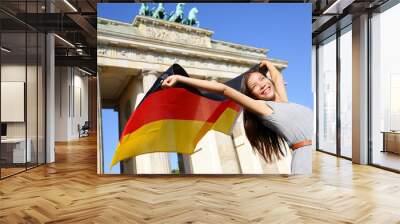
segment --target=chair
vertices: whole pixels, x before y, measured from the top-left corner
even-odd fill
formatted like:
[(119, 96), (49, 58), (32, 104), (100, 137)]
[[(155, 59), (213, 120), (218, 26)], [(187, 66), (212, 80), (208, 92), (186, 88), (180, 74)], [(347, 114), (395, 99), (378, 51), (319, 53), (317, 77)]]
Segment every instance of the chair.
[(85, 123), (80, 127), (79, 123), (78, 126), (79, 138), (83, 137), (87, 137), (89, 134), (90, 124), (89, 126), (89, 121), (85, 121)]

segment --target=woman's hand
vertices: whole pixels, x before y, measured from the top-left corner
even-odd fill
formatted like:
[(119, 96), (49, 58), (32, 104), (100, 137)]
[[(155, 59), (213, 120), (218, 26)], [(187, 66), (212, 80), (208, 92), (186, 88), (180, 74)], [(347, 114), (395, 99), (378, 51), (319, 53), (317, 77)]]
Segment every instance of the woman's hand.
[(260, 63), (260, 67), (264, 67), (265, 66), (268, 68), (269, 74), (275, 86), (277, 95), (278, 96), (275, 101), (284, 102), (288, 102), (288, 99), (285, 84), (282, 74), (280, 72), (270, 61), (266, 60), (262, 60)]
[(270, 66), (271, 62), (267, 60), (262, 60), (260, 63), (260, 67), (262, 67), (266, 66), (268, 69)]
[(179, 80), (180, 75), (172, 75), (166, 78), (166, 79), (162, 81), (162, 86), (161, 84), (162, 89), (170, 88), (177, 84)]

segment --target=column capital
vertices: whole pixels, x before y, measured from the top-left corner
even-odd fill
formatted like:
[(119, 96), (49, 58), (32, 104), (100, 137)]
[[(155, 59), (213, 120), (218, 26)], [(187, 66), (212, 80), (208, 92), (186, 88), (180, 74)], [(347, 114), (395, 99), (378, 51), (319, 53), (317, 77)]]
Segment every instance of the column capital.
[(146, 92), (150, 89), (160, 75), (160, 73), (154, 70), (142, 69), (141, 72), (140, 76), (139, 74), (139, 79), (141, 79), (143, 87), (143, 91)]
[(159, 75), (160, 77), (160, 73), (158, 71), (149, 69), (142, 69), (141, 71), (141, 75), (142, 77), (145, 76), (153, 75), (158, 77)]
[(159, 77), (160, 77), (161, 73), (154, 70), (148, 69), (142, 69), (140, 73), (135, 77), (139, 80), (142, 80), (147, 78), (156, 79)]
[(214, 76), (205, 76), (205, 80), (211, 81), (215, 81), (218, 82), (218, 77)]

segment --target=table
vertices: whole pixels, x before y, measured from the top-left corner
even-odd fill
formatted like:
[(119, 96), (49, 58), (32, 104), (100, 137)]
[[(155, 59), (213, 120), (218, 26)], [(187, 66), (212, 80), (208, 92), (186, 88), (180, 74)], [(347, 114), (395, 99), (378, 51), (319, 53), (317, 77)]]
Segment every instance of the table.
[(400, 154), (400, 131), (384, 131), (380, 133), (383, 133), (383, 151), (381, 152), (390, 152), (398, 154)]
[[(1, 157), (6, 160), (6, 163), (22, 163), (31, 162), (31, 148), (32, 142), (30, 138), (24, 139), (26, 138), (8, 138), (4, 139), (1, 139)], [(26, 142), (28, 143), (26, 149), (26, 155), (25, 152), (25, 148)]]

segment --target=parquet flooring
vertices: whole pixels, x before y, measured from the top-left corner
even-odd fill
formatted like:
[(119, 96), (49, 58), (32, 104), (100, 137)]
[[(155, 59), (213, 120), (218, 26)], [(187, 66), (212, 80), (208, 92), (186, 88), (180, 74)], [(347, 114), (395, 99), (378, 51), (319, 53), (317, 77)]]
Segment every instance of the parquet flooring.
[(2, 168), (1, 169), (1, 173), (2, 177), (6, 177), (14, 174), (25, 170), (25, 167), (22, 168), (22, 167), (13, 168), (15, 167), (9, 168), (7, 168), (9, 167), (5, 168), (4, 167)]
[(45, 165), (0, 181), (0, 223), (375, 223), (400, 223), (400, 175), (368, 166), (355, 165), (348, 161), (318, 152), (314, 153), (314, 173), (311, 177), (268, 175), (252, 175), (244, 176), (236, 175), (200, 176), (202, 175), (181, 177), (172, 175), (162, 176), (97, 176), (96, 171), (96, 137), (82, 138), (82, 140), (56, 146), (56, 163)]

